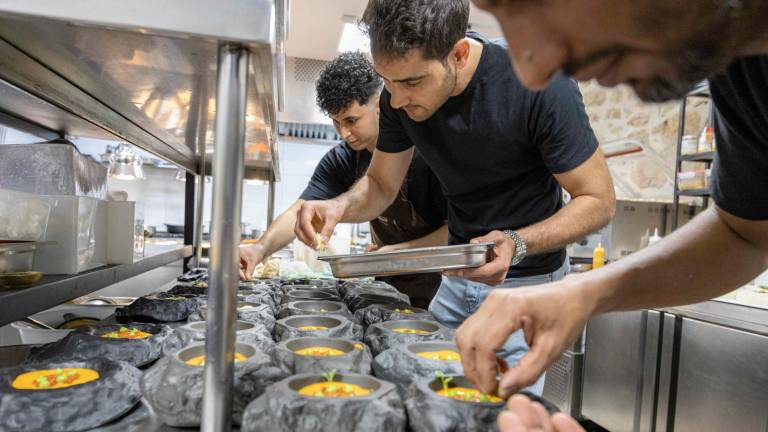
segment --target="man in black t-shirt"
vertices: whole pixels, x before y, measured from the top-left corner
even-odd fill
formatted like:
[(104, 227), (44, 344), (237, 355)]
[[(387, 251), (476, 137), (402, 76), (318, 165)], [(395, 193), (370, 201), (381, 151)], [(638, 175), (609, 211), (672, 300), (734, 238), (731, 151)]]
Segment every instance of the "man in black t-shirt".
[[(525, 2), (517, 0), (473, 0), (498, 18), (509, 43), (509, 54), (518, 76), (528, 88), (543, 89), (561, 70), (581, 80), (596, 79), (603, 85), (629, 84), (641, 98), (654, 102), (682, 97), (699, 81), (708, 77), (713, 106), (717, 150), (713, 167), (711, 192), (715, 205), (658, 244), (606, 267), (535, 290), (521, 291), (512, 296), (502, 291), (495, 292), (456, 334), (466, 373), (476, 384), (488, 389), (496, 384), (495, 352), (508, 335), (523, 327), (532, 349), (518, 367), (505, 374), (499, 385), (503, 396), (528, 385), (577, 338), (584, 324), (593, 315), (613, 311), (664, 307), (694, 303), (718, 297), (744, 285), (768, 268), (768, 25), (768, 1), (584, 0)], [(578, 423), (562, 414), (550, 419), (541, 407), (516, 395), (498, 421), (502, 431), (550, 430), (560, 432), (582, 431)], [(701, 374), (717, 375), (718, 370), (701, 370)], [(500, 331), (488, 332), (488, 326), (495, 326)]]
[[(316, 232), (311, 222), (315, 217), (325, 223), (320, 234), (328, 236), (337, 222), (365, 220), (377, 212), (393, 197), (415, 147), (442, 183), (449, 206), (448, 217), (451, 243), (494, 242), (495, 258), (480, 268), (447, 272), (429, 311), (442, 323), (455, 329), (473, 312), (494, 287), (514, 288), (562, 279), (569, 269), (564, 247), (609, 222), (615, 207), (613, 188), (607, 166), (591, 128), (576, 83), (565, 77), (556, 77), (554, 85), (541, 93), (525, 90), (513, 72), (503, 43), (489, 40), (468, 30), (469, 0), (369, 0), (362, 22), (369, 32), (375, 68), (386, 86), (381, 98), (380, 138), (369, 172), (348, 193), (327, 202), (306, 202), (301, 208), (298, 238), (313, 245)], [(510, 364), (515, 364), (528, 348), (520, 332), (508, 339), (499, 354)], [(563, 206), (563, 188), (572, 196), (571, 202)], [(540, 393), (544, 384), (542, 379), (529, 390)]]
[[(258, 263), (293, 240), (297, 212), (302, 203), (308, 200), (326, 200), (334, 198), (346, 191), (366, 172), (377, 143), (379, 128), (379, 98), (382, 82), (367, 58), (362, 53), (344, 53), (328, 64), (319, 77), (317, 84), (317, 99), (319, 107), (332, 118), (335, 127), (344, 140), (326, 153), (317, 166), (309, 183), (300, 197), (291, 207), (278, 217), (255, 245), (241, 248), (241, 277), (250, 276)], [(415, 154), (409, 166), (406, 180), (398, 192), (397, 197), (385, 210), (371, 221), (371, 231), (374, 242), (370, 250), (390, 250), (443, 245), (447, 244), (446, 203), (438, 180), (419, 155)], [(415, 275), (383, 279), (409, 295), (413, 306), (426, 308), (437, 290), (441, 278), (434, 275)]]

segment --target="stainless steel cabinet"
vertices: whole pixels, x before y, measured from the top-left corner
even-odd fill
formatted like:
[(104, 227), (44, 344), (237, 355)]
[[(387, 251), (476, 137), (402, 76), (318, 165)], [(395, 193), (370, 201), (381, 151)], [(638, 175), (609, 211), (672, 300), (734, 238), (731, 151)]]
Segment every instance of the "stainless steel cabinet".
[(661, 330), (661, 313), (654, 311), (636, 311), (605, 314), (594, 318), (588, 322), (587, 328), (582, 405), (582, 412), (585, 417), (614, 432), (650, 430), (653, 421), (659, 346)]
[(674, 432), (738, 431), (743, 432), (764, 432), (768, 427), (768, 337), (696, 320), (685, 318), (682, 322), (675, 403)]

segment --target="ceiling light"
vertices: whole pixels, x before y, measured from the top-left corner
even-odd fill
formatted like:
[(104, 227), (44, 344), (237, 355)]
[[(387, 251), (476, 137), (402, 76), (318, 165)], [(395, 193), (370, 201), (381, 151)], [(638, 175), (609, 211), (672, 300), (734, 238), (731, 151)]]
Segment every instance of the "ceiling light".
[(370, 52), (370, 40), (368, 36), (364, 34), (357, 22), (357, 18), (353, 16), (345, 16), (342, 18), (343, 24), (342, 31), (337, 50), (340, 53), (352, 51)]
[(132, 146), (126, 143), (119, 143), (114, 153), (109, 156), (109, 176), (116, 179), (123, 180), (145, 179), (142, 166), (142, 158), (134, 152)]

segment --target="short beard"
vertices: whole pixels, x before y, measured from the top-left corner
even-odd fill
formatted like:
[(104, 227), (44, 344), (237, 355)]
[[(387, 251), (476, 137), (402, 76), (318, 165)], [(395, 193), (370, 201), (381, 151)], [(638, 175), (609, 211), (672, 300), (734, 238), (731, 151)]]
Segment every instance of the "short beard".
[(660, 76), (648, 81), (631, 81), (630, 83), (641, 100), (648, 102), (664, 102), (684, 97), (699, 83), (708, 78), (712, 78), (725, 71), (731, 60), (730, 56), (725, 53), (730, 51), (720, 43), (713, 41), (697, 41), (686, 48), (681, 55), (672, 60), (677, 71), (674, 76), (664, 77)]

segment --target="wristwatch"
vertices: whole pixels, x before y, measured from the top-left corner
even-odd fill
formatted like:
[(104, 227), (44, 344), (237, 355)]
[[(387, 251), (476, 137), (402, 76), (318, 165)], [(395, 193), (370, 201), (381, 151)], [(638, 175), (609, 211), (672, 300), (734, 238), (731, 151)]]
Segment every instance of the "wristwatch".
[(526, 244), (524, 240), (516, 231), (510, 230), (504, 230), (503, 233), (510, 237), (514, 241), (515, 245), (515, 253), (511, 261), (510, 265), (514, 266), (520, 263), (526, 257), (527, 253), (527, 248)]

